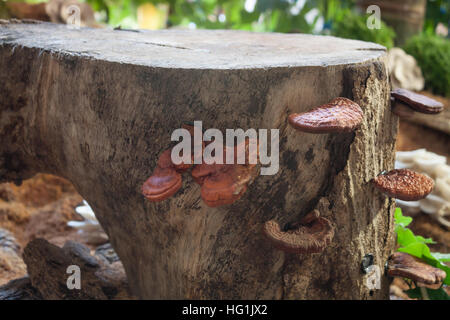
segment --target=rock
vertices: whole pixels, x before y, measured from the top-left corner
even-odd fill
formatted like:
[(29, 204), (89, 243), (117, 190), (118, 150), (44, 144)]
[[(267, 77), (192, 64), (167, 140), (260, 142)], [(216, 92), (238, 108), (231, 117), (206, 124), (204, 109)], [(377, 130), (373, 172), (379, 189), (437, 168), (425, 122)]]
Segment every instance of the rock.
[(106, 244), (100, 246), (96, 248), (95, 253), (96, 256), (101, 259), (109, 263), (113, 263), (119, 261), (121, 261), (120, 260), (117, 254), (112, 247), (110, 243), (106, 243)]
[[(30, 242), (24, 250), (24, 261), (26, 263), (32, 286), (35, 287), (43, 299), (54, 299), (58, 300), (65, 299), (97, 299), (101, 300), (114, 299), (129, 299), (128, 286), (123, 268), (119, 262), (112, 264), (106, 263), (94, 256), (90, 255), (88, 248), (81, 244), (73, 241), (69, 241), (61, 248), (54, 245), (43, 239), (37, 239)], [(76, 273), (67, 272), (69, 266), (79, 266), (81, 287), (80, 289), (69, 289), (67, 284), (69, 277)]]
[(42, 298), (36, 289), (32, 287), (31, 282), (29, 277), (24, 277), (18, 279), (12, 280), (5, 285), (0, 286), (0, 300), (41, 300)]

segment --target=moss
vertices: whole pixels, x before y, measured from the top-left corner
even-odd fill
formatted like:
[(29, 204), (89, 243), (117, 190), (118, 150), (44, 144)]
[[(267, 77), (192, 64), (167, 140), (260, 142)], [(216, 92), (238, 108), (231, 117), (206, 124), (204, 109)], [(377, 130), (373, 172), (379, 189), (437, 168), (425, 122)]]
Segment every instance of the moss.
[(431, 89), (434, 93), (450, 97), (450, 40), (433, 35), (428, 35), (422, 34), (411, 38), (404, 46), (404, 50), (415, 58), (422, 70), (424, 76), (427, 89)]

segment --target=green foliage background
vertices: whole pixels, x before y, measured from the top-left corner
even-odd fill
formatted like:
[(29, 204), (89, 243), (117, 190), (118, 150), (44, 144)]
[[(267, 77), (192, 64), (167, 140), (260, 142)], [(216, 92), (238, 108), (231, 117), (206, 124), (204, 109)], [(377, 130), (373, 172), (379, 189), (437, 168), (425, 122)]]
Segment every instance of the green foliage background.
[[(246, 8), (246, 0), (79, 0), (89, 3), (97, 13), (97, 17), (100, 21), (113, 27), (138, 28), (137, 17), (137, 8), (144, 3), (165, 4), (169, 6), (168, 26), (174, 26), (191, 27), (211, 29), (237, 29), (264, 32), (293, 32), (310, 33), (330, 35), (379, 43), (389, 48), (393, 46), (395, 38), (395, 32), (383, 23), (381, 29), (368, 29), (366, 24), (367, 16), (356, 9), (356, 0), (255, 0), (254, 8)], [(450, 60), (449, 40), (440, 39), (433, 36), (437, 23), (450, 24), (450, 0), (428, 0), (424, 36), (412, 39), (406, 46), (406, 51), (417, 59), (426, 79), (426, 85), (436, 93), (450, 96), (450, 74), (449, 70)], [(46, 0), (7, 0), (11, 1), (24, 1), (32, 3), (41, 2)], [(0, 0), (0, 18), (4, 4), (4, 0)]]
[[(395, 231), (397, 235), (397, 242), (399, 246), (398, 251), (406, 253), (421, 259), (426, 263), (434, 267), (441, 269), (446, 272), (446, 277), (442, 283), (446, 285), (450, 285), (450, 268), (445, 263), (450, 261), (450, 254), (444, 254), (437, 252), (431, 252), (427, 244), (431, 244), (436, 243), (430, 238), (425, 238), (421, 236), (416, 236), (407, 226), (412, 222), (412, 218), (407, 216), (403, 216), (400, 208), (396, 208), (395, 213)], [(450, 298), (442, 286), (438, 289), (426, 289), (428, 297), (431, 299), (440, 300), (450, 300)], [(410, 298), (422, 298), (422, 291), (417, 287), (406, 291), (406, 292)]]
[(415, 57), (423, 73), (427, 87), (431, 89), (438, 94), (450, 97), (450, 41), (446, 39), (433, 35), (423, 34), (412, 38), (406, 43), (404, 48), (407, 53)]

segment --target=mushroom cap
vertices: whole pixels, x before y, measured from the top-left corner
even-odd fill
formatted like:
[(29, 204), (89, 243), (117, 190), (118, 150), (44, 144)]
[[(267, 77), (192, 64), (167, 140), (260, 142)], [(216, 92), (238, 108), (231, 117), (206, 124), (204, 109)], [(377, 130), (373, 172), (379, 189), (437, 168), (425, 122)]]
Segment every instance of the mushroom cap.
[(311, 133), (322, 133), (345, 132), (349, 132), (354, 130), (359, 127), (363, 119), (363, 112), (358, 104), (346, 98), (339, 97), (326, 104), (315, 108), (308, 112), (291, 114), (288, 119), (290, 125), (298, 130)]
[(291, 253), (318, 253), (323, 251), (331, 242), (334, 236), (334, 228), (328, 219), (322, 217), (318, 217), (308, 224), (301, 225), (295, 230), (282, 231), (278, 223), (273, 220), (267, 221), (264, 226), (264, 234), (274, 245), (274, 246), (283, 251)]
[(195, 182), (199, 184), (199, 185), (203, 185), (204, 181), (206, 177), (211, 175), (216, 172), (220, 171), (220, 168), (225, 165), (213, 164), (209, 164), (203, 163), (198, 165), (197, 165), (192, 169), (191, 174)]
[(419, 112), (427, 114), (434, 114), (442, 112), (444, 107), (443, 104), (433, 99), (428, 97), (402, 88), (399, 88), (392, 91), (391, 94), (395, 99), (403, 102), (409, 106), (413, 109)]
[(145, 181), (142, 187), (142, 193), (148, 200), (153, 201), (161, 201), (166, 199), (170, 197), (176, 193), (180, 188), (182, 184), (182, 179), (180, 174), (173, 168), (161, 168), (157, 167), (154, 171), (152, 175)]
[(218, 190), (202, 189), (202, 198), (205, 204), (210, 207), (216, 207), (231, 204), (240, 199), (247, 189), (247, 185), (242, 185), (238, 188), (232, 187), (222, 189), (220, 192)]
[(201, 194), (202, 198), (207, 205), (211, 207), (216, 207), (221, 205), (230, 204), (239, 199), (245, 192), (247, 188), (247, 183), (252, 179), (251, 169), (241, 165), (233, 165), (224, 165), (217, 171), (205, 178), (202, 185)]
[(407, 169), (395, 169), (385, 173), (383, 173), (373, 179), (373, 182), (376, 187), (389, 196), (398, 199), (406, 201), (416, 201), (426, 197), (433, 189), (434, 185), (434, 181), (427, 176)]
[(191, 163), (183, 163), (177, 164), (177, 165), (172, 162), (171, 155), (172, 149), (168, 149), (161, 153), (161, 154), (158, 160), (157, 165), (159, 168), (173, 168), (177, 170), (175, 171), (182, 172), (183, 172), (189, 169), (193, 164), (193, 160), (191, 156)]
[(428, 285), (438, 284), (442, 282), (446, 277), (446, 272), (442, 270), (425, 263), (421, 260), (417, 258), (406, 253), (400, 252), (395, 252), (390, 258), (388, 262), (388, 275), (394, 277), (401, 277), (410, 279), (416, 282), (422, 283)]

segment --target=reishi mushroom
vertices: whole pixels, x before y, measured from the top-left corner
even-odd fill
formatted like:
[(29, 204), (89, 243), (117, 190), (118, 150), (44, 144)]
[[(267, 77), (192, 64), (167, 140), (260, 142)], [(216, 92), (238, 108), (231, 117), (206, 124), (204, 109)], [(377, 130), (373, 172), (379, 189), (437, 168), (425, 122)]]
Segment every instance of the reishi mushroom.
[(434, 185), (434, 181), (427, 176), (408, 169), (395, 169), (388, 172), (383, 172), (372, 180), (373, 184), (380, 190), (389, 196), (398, 199), (406, 201), (416, 201), (425, 198), (428, 194), (432, 192)]
[(174, 168), (163, 168), (157, 167), (154, 171), (152, 175), (145, 182), (142, 187), (142, 192), (145, 197), (149, 200), (155, 202), (164, 200), (170, 197), (176, 193), (180, 189), (182, 182), (181, 174), (177, 172)]
[(291, 114), (288, 118), (289, 124), (296, 129), (304, 132), (315, 133), (324, 133), (349, 132), (354, 130), (359, 127), (363, 119), (363, 112), (359, 105), (349, 99), (341, 97), (339, 97), (326, 104), (315, 108), (308, 112)]
[(264, 224), (263, 231), (264, 234), (276, 248), (286, 252), (299, 254), (316, 253), (322, 252), (331, 242), (334, 236), (334, 228), (332, 224), (328, 219), (321, 217), (317, 210), (314, 210), (297, 223), (291, 226), (295, 225), (295, 229), (285, 231), (281, 230), (280, 226), (276, 221), (272, 220), (268, 221)]
[(400, 277), (407, 278), (415, 282), (420, 284), (431, 285), (440, 284), (446, 277), (446, 272), (442, 270), (425, 263), (421, 260), (417, 258), (406, 253), (400, 252), (396, 252), (389, 258), (387, 272), (389, 276), (394, 277)]
[[(250, 140), (245, 140), (245, 158), (246, 160), (244, 164), (236, 164), (238, 146), (234, 147), (234, 164), (224, 164), (210, 163), (212, 164), (203, 163), (195, 166), (191, 173), (194, 180), (201, 185), (201, 196), (206, 205), (210, 207), (215, 207), (233, 203), (243, 195), (247, 189), (247, 186), (256, 175), (256, 165), (248, 163), (247, 159), (250, 159), (249, 148)], [(225, 147), (223, 154), (223, 162), (225, 162), (227, 151)]]
[[(157, 166), (152, 175), (146, 180), (142, 186), (142, 193), (145, 197), (147, 199), (154, 202), (165, 200), (173, 195), (181, 188), (182, 182), (182, 176), (180, 174), (192, 167), (192, 162), (187, 164), (183, 163), (176, 165), (172, 162), (171, 157), (172, 149), (168, 149), (162, 152), (157, 162)], [(193, 136), (193, 129), (189, 126), (183, 125), (183, 128), (187, 129)], [(193, 158), (192, 154), (191, 158)]]
[(397, 105), (399, 102), (403, 109), (405, 105), (413, 110), (421, 113), (430, 114), (436, 114), (442, 112), (444, 107), (443, 104), (433, 99), (428, 97), (402, 88), (399, 88), (391, 91), (391, 95), (395, 100), (393, 105), (394, 111), (397, 107)]

